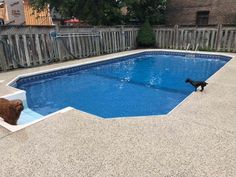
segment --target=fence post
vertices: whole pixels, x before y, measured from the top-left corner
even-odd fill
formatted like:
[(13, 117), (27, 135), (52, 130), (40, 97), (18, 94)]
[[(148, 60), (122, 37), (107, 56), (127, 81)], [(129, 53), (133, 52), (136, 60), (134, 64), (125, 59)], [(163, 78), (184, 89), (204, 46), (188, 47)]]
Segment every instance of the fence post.
[[(49, 37), (50, 41), (49, 39), (51, 46), (52, 44), (53, 54), (53, 59), (55, 60), (56, 59), (60, 59), (59, 54), (59, 53), (56, 40), (55, 37), (51, 36), (51, 34), (49, 34)], [(57, 27), (55, 25), (55, 28), (54, 26), (50, 32), (51, 33), (52, 32), (56, 32), (57, 31)], [(45, 59), (46, 63), (50, 61)], [(41, 35), (42, 37), (42, 34)]]
[[(0, 69), (1, 67), (3, 71), (6, 71), (7, 69), (6, 56), (5, 55), (3, 43), (0, 41)], [(0, 39), (1, 41), (1, 36)]]
[[(56, 38), (57, 39), (53, 39), (57, 41), (56, 42), (58, 50), (59, 60), (62, 61), (64, 60), (62, 56), (61, 45), (60, 46), (60, 41)], [(59, 33), (60, 31), (59, 25), (57, 25), (56, 28), (56, 33)]]
[(178, 40), (179, 36), (178, 35), (178, 29), (179, 31), (178, 27), (179, 29), (178, 25), (175, 25), (174, 28), (174, 45), (172, 46), (175, 46), (175, 49), (178, 49)]
[(121, 29), (121, 37), (122, 47), (122, 51), (125, 51), (125, 34), (124, 27), (122, 24)]
[(100, 55), (101, 53), (100, 48), (99, 41), (101, 37), (101, 32), (97, 30), (97, 28), (95, 25), (93, 30), (95, 30), (93, 32), (95, 36), (93, 36), (94, 42), (95, 42), (95, 46), (96, 50), (95, 48), (96, 52), (95, 50), (95, 55)]
[(216, 47), (216, 49), (218, 52), (221, 48), (222, 33), (222, 25), (220, 24), (218, 24), (217, 31)]

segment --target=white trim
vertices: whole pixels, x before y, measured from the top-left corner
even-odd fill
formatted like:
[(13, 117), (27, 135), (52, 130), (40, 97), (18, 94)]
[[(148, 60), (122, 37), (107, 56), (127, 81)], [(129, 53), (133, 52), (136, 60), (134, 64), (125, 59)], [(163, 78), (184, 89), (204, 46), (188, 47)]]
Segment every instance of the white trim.
[(41, 121), (45, 120), (45, 119), (50, 117), (54, 115), (56, 115), (61, 113), (65, 113), (69, 111), (75, 109), (71, 107), (67, 107), (58, 111), (43, 117), (39, 119), (23, 125), (11, 125), (3, 121), (1, 117), (0, 120), (0, 125), (12, 132), (15, 132), (25, 128), (34, 124)]
[(23, 90), (19, 90), (14, 93), (2, 96), (0, 98), (3, 98), (11, 100), (18, 99), (25, 101), (26, 99), (26, 92)]

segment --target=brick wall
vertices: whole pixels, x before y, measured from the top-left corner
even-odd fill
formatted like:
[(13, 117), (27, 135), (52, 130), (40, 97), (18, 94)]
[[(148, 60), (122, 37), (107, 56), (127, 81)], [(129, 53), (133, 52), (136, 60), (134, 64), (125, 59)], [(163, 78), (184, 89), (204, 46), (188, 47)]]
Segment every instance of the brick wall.
[(167, 9), (167, 24), (172, 25), (178, 24), (181, 25), (196, 25), (197, 12), (200, 11), (209, 11), (209, 24), (236, 24), (236, 0), (168, 0)]

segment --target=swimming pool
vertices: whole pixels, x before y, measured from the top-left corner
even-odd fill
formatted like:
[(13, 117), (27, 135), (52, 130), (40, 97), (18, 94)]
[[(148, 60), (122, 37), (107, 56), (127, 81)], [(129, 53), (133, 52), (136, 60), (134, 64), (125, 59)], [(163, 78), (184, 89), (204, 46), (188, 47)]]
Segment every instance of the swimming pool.
[(47, 73), (22, 78), (16, 81), (13, 86), (26, 91), (28, 107), (39, 114), (44, 116), (69, 106), (104, 118), (127, 117), (137, 116), (160, 115), (167, 114), (195, 90), (191, 85), (185, 83), (186, 78), (191, 78), (194, 80), (206, 80), (229, 61), (229, 57), (219, 55), (189, 54), (177, 52), (157, 52), (144, 52), (107, 61), (69, 68)]

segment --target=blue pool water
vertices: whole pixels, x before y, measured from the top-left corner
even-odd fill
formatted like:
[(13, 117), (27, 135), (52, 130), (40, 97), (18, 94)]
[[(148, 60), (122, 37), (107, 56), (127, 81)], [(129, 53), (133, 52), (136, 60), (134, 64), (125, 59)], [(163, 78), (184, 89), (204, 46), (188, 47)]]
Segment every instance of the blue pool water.
[(80, 110), (106, 118), (153, 115), (160, 115), (168, 113), (191, 93), (195, 89), (190, 85), (185, 83), (186, 78), (190, 78), (194, 80), (206, 80), (226, 63), (229, 59), (221, 56), (217, 57), (211, 57), (198, 55), (194, 58), (190, 57), (160, 54), (146, 53), (131, 56), (111, 62), (96, 64), (85, 67), (79, 67), (49, 74), (29, 77), (21, 79), (16, 82), (16, 87), (25, 90), (27, 94), (27, 100), (29, 108), (42, 115), (47, 115), (66, 107), (70, 106)]
[(35, 121), (43, 117), (43, 116), (34, 111), (27, 107), (25, 107), (25, 108), (21, 114), (19, 119), (17, 123), (20, 125), (32, 122), (33, 121)]

